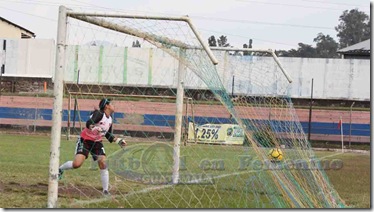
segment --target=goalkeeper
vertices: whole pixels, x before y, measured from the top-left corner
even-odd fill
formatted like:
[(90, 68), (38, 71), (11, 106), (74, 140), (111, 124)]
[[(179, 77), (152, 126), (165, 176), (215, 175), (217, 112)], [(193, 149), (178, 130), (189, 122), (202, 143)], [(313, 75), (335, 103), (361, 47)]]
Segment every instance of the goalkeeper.
[(63, 164), (59, 167), (59, 179), (61, 179), (63, 174), (64, 170), (72, 169), (76, 169), (80, 167), (84, 162), (87, 159), (89, 152), (92, 156), (94, 161), (98, 161), (98, 163), (100, 170), (103, 192), (104, 195), (111, 195), (108, 191), (109, 181), (109, 174), (106, 162), (106, 156), (103, 144), (102, 139), (105, 136), (110, 143), (115, 142), (122, 147), (126, 146), (126, 143), (123, 139), (115, 137), (112, 133), (112, 118), (111, 116), (114, 111), (114, 106), (111, 104), (110, 99), (102, 99), (99, 104), (99, 109), (92, 112), (89, 119), (86, 123), (86, 127), (81, 133), (77, 140), (75, 152), (75, 157), (73, 161), (68, 161)]

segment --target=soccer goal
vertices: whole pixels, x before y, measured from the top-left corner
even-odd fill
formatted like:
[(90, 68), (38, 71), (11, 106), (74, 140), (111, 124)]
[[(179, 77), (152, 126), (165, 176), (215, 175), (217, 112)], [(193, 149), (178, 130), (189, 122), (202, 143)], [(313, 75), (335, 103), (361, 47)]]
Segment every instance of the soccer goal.
[[(306, 138), (289, 96), (291, 79), (272, 50), (209, 48), (188, 17), (165, 17), (74, 11), (61, 6), (59, 12), (59, 19), (56, 55), (56, 71), (54, 77), (54, 103), (48, 197), (48, 207), (179, 208), (249, 208), (312, 207), (342, 207), (344, 204), (329, 182), (324, 171), (320, 168), (308, 169), (314, 164), (319, 164)], [(104, 140), (105, 151), (110, 175), (110, 198), (105, 198), (101, 195), (99, 173), (93, 162), (87, 162), (80, 169), (66, 172), (62, 181), (57, 180), (59, 163), (73, 158), (74, 141), (61, 142), (61, 132), (71, 126), (65, 120), (71, 120), (71, 113), (75, 112), (79, 122), (85, 122), (102, 97), (111, 99), (116, 111), (113, 115), (115, 135), (126, 138), (128, 145), (123, 149)], [(79, 103), (77, 109), (72, 109), (69, 94), (74, 94), (74, 101)]]

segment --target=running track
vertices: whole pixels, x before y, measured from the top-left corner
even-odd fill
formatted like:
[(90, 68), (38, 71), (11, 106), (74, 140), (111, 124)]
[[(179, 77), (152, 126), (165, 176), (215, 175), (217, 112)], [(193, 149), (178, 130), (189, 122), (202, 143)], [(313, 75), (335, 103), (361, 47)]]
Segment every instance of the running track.
[[(174, 120), (175, 104), (169, 103), (132, 101), (115, 101), (114, 103), (116, 110), (114, 117), (115, 121), (114, 128), (122, 130), (135, 131), (162, 132), (173, 132)], [(313, 109), (312, 120), (311, 140), (341, 141), (340, 132), (337, 126), (340, 116), (343, 120), (343, 127), (344, 141), (349, 141), (349, 135), (351, 132), (351, 142), (370, 142), (370, 111), (352, 111), (352, 126), (349, 122), (350, 118), (350, 111), (319, 110)], [(49, 127), (52, 125), (52, 118), (53, 98), (41, 97), (0, 96), (0, 125), (42, 126)], [(223, 106), (213, 105), (194, 105), (194, 111), (195, 121), (202, 125), (205, 122), (230, 123), (230, 116)], [(243, 118), (249, 118), (257, 120), (268, 120), (266, 119), (290, 120), (289, 113), (283, 109), (278, 109), (258, 108), (254, 111), (243, 107), (237, 107), (239, 113), (243, 112)], [(83, 120), (86, 120), (90, 111), (97, 107), (98, 100), (78, 100), (80, 115)], [(295, 111), (303, 128), (306, 135), (308, 134), (309, 109), (296, 109)], [(68, 101), (64, 98), (63, 113), (63, 127), (66, 127), (68, 123)], [(74, 100), (71, 104), (71, 120), (73, 116)], [(191, 115), (191, 111), (189, 106), (187, 114)], [(75, 119), (78, 120), (78, 114)], [(76, 126), (80, 126), (76, 122)]]

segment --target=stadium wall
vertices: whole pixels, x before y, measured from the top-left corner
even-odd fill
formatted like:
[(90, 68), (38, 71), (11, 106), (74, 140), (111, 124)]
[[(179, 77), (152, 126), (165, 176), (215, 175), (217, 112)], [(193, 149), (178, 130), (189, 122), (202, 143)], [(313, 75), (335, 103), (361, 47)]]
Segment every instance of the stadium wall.
[(8, 77), (18, 77), (41, 78), (51, 78), (54, 71), (55, 55), (55, 44), (54, 40), (48, 39), (0, 39), (0, 67), (3, 66), (4, 72), (1, 76)]
[[(174, 58), (155, 49), (145, 48), (111, 47), (101, 46), (67, 46), (67, 61), (64, 81), (73, 83), (77, 81), (79, 72), (79, 82), (83, 84), (93, 84), (97, 83), (104, 84), (133, 86), (176, 87), (177, 63)], [(292, 98), (309, 98), (311, 93), (311, 82), (314, 78), (314, 86), (313, 97), (319, 99), (336, 99), (366, 101), (370, 101), (370, 61), (355, 59), (329, 59), (280, 57), (280, 61), (294, 81), (288, 89), (288, 95)], [(6, 40), (6, 47), (4, 47), (4, 40), (0, 40), (0, 66), (5, 65), (4, 77), (42, 77), (53, 78), (55, 45), (53, 40), (34, 39), (30, 40)], [(246, 74), (226, 64), (235, 64), (239, 67), (247, 64), (265, 62), (273, 59), (269, 57), (241, 56), (233, 56), (226, 52), (214, 51), (219, 61), (217, 72), (228, 92), (232, 90), (232, 79), (235, 75), (234, 95), (256, 95), (256, 91), (251, 90), (250, 82), (241, 80), (240, 76)], [(189, 73), (194, 80), (190, 80), (190, 84), (186, 85), (186, 88), (207, 89), (194, 73)], [(277, 81), (285, 79), (273, 79), (274, 84), (269, 86), (268, 92), (272, 94), (280, 94), (276, 85)], [(165, 76), (157, 73), (169, 66), (163, 64), (174, 64), (174, 68), (170, 70), (170, 74)], [(275, 64), (270, 71), (279, 72), (279, 68)], [(109, 59), (99, 59), (101, 54), (107, 54)], [(91, 57), (90, 61), (81, 60), (85, 57)]]

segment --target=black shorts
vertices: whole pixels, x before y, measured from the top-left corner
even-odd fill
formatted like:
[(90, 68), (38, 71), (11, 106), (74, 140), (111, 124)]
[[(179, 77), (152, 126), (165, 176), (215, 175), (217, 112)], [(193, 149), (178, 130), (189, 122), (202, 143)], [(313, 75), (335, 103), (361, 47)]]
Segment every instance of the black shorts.
[(96, 142), (89, 140), (85, 140), (80, 137), (79, 136), (76, 143), (76, 147), (75, 154), (81, 154), (85, 155), (86, 159), (87, 159), (89, 153), (91, 153), (92, 156), (94, 161), (96, 161), (100, 155), (106, 155), (105, 152), (102, 142)]

